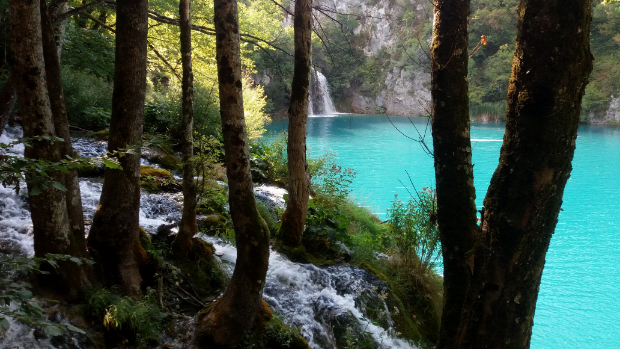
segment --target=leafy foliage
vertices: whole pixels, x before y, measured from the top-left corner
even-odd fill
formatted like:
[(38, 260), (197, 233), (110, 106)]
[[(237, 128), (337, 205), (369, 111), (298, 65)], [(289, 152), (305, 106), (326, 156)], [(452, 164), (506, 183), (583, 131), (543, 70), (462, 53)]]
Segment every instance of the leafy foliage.
[(123, 330), (129, 331), (135, 335), (135, 342), (138, 348), (152, 348), (154, 344), (157, 344), (161, 332), (163, 331), (167, 314), (161, 312), (157, 305), (155, 292), (151, 290), (146, 294), (143, 300), (138, 301), (130, 297), (124, 297), (116, 290), (110, 291), (102, 289), (92, 293), (88, 298), (87, 303), (87, 311), (89, 315), (102, 322), (108, 331)]
[(433, 270), (440, 256), (441, 248), (440, 239), (436, 219), (436, 197), (434, 192), (429, 188), (423, 188), (422, 192), (418, 193), (418, 199), (412, 198), (406, 203), (396, 199), (392, 202), (392, 207), (388, 209), (390, 229), (393, 238), (395, 242), (396, 247), (401, 255), (415, 255), (420, 261), (422, 269), (427, 270)]
[(0, 271), (4, 276), (0, 281), (0, 331), (7, 330), (11, 327), (8, 318), (12, 318), (31, 327), (42, 327), (46, 333), (52, 336), (59, 336), (64, 334), (67, 330), (84, 334), (84, 331), (70, 324), (63, 324), (48, 322), (40, 300), (33, 297), (32, 286), (27, 280), (30, 274), (50, 274), (41, 268), (44, 264), (55, 268), (59, 268), (58, 262), (71, 262), (80, 265), (84, 263), (93, 264), (90, 260), (67, 255), (49, 254), (44, 258), (20, 256), (0, 256)]

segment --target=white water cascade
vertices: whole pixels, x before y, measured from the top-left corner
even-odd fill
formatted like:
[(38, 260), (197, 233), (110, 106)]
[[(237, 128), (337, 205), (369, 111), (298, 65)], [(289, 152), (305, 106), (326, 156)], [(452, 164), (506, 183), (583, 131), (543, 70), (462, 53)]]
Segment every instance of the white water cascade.
[[(379, 280), (365, 270), (342, 264), (325, 267), (291, 262), (287, 257), (271, 250), (267, 279), (264, 290), (264, 298), (272, 308), (288, 325), (297, 327), (313, 349), (335, 349), (347, 347), (346, 339), (365, 340), (373, 342), (375, 347), (381, 349), (415, 349), (414, 344), (399, 337), (395, 329), (392, 314), (395, 310), (389, 308), (383, 298), (389, 290), (387, 283)], [(19, 195), (13, 189), (0, 186), (0, 254), (12, 253), (32, 256), (34, 252), (33, 245), (32, 224), (27, 202), (27, 190), (23, 183)], [(182, 193), (147, 194), (142, 193), (140, 207), (140, 224), (148, 233), (155, 233), (160, 225), (180, 222), (182, 206)], [(66, 334), (63, 343), (57, 344), (48, 336), (37, 334), (25, 325), (11, 321), (11, 328), (0, 337), (0, 348), (25, 348), (40, 349), (88, 348), (88, 340), (84, 335)], [(102, 189), (101, 178), (80, 178), (80, 186), (86, 219), (91, 221)], [(225, 270), (232, 273), (236, 259), (237, 252), (235, 247), (214, 237), (203, 236), (206, 241), (212, 242)], [(105, 152), (105, 142), (82, 138), (72, 138), (74, 149), (84, 155), (94, 156)], [(263, 185), (255, 188), (257, 199), (267, 201), (268, 207), (284, 205), (282, 189)], [(8, 143), (21, 138), (21, 127), (7, 127), (0, 142)], [(175, 344), (176, 339), (161, 335), (162, 345), (171, 348), (185, 348), (183, 344)], [(375, 312), (379, 310), (383, 315), (381, 319), (370, 319), (370, 309)], [(23, 145), (10, 150), (12, 155), (23, 154)], [(61, 313), (57, 313), (55, 321), (68, 322)], [(193, 326), (186, 326), (191, 337)]]
[(309, 99), (310, 99), (309, 108), (309, 116), (318, 115), (332, 115), (337, 113), (336, 109), (331, 98), (330, 92), (327, 79), (321, 72), (314, 69), (311, 70), (311, 85)]

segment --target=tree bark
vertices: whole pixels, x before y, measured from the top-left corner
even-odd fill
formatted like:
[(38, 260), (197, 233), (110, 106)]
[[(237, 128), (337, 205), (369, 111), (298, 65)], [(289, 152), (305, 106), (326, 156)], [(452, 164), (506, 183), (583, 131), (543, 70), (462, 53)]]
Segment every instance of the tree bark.
[(309, 191), (309, 175), (307, 171), (306, 150), (306, 130), (308, 111), (310, 80), (311, 52), (312, 17), (312, 0), (297, 0), (295, 4), (294, 36), (295, 46), (295, 56), (294, 73), (292, 83), (292, 91), (289, 110), (288, 141), (287, 146), (288, 170), (288, 197), (287, 206), (282, 218), (280, 234), (285, 244), (293, 246), (300, 246), (308, 209)]
[(473, 271), (454, 348), (529, 348), (537, 298), (547, 250), (556, 225), (565, 186), (571, 172), (582, 97), (592, 68), (592, 58), (589, 48), (591, 0), (552, 0), (546, 1), (522, 0), (518, 8), (519, 22), (516, 47), (508, 95), (507, 123), (499, 164), (493, 176), (484, 202), (485, 212), (475, 248), (475, 260), (471, 263)]
[(4, 129), (8, 122), (10, 116), (14, 108), (17, 98), (17, 94), (15, 84), (15, 80), (12, 71), (5, 85), (0, 93), (0, 135), (2, 135)]
[(193, 103), (194, 99), (191, 44), (190, 9), (190, 0), (181, 0), (179, 6), (181, 35), (180, 35), (183, 72), (182, 85), (182, 133), (183, 137), (182, 141), (183, 163), (183, 194), (184, 198), (182, 218), (179, 231), (175, 240), (174, 248), (177, 254), (184, 256), (192, 249), (192, 238), (198, 231), (196, 214), (197, 198), (197, 187), (194, 178), (194, 164), (191, 160), (193, 156)]
[(220, 108), (227, 174), (229, 185), (229, 205), (235, 231), (238, 255), (235, 268), (230, 283), (225, 292), (219, 299), (201, 314), (197, 328), (196, 343), (199, 347), (210, 348), (227, 348), (236, 346), (253, 324), (260, 307), (269, 259), (269, 229), (259, 214), (256, 206), (250, 169), (248, 143), (243, 108), (239, 26), (238, 21), (237, 2), (233, 0), (215, 0), (214, 5), (214, 14), (216, 34), (216, 57), (217, 61), (220, 99)]
[[(108, 286), (120, 284), (127, 293), (137, 295), (141, 293), (140, 288), (141, 278), (133, 251), (139, 235), (140, 171), (140, 149), (138, 148), (119, 159), (123, 170), (106, 168), (104, 176), (104, 183), (98, 208), (95, 213), (91, 230), (88, 239), (88, 244), (103, 282)], [(146, 85), (147, 28), (148, 0), (119, 0), (117, 4), (115, 71), (108, 151), (118, 151), (138, 144), (141, 140), (143, 128), (143, 116)]]
[[(46, 80), (42, 39), (40, 5), (39, 0), (14, 0), (9, 3), (11, 18), (11, 46), (14, 54), (13, 75), (20, 104), (24, 134), (26, 138), (41, 136), (56, 137)], [(29, 203), (33, 224), (35, 256), (44, 258), (48, 253), (59, 254), (75, 254), (67, 209), (66, 196), (64, 192), (53, 187), (50, 187), (38, 195), (29, 195)], [(52, 274), (45, 277), (46, 282), (41, 282), (39, 286), (64, 293), (67, 298), (73, 298), (77, 296), (84, 282), (83, 273), (75, 273), (76, 265), (72, 262), (65, 262), (57, 269), (47, 268)], [(25, 149), (25, 157), (33, 159), (41, 159), (55, 162), (61, 159), (61, 143), (47, 140), (34, 141), (31, 146)], [(48, 173), (52, 181), (63, 182), (62, 173)], [(30, 181), (27, 186), (30, 193), (35, 186)]]
[(476, 233), (478, 229), (477, 224), (471, 153), (469, 109), (467, 73), (468, 75), (468, 33), (467, 29), (470, 0), (451, 1), (445, 0), (436, 0), (435, 19), (431, 52), (432, 65), (431, 69), (432, 125), (437, 198), (437, 219), (441, 238), (444, 270), (444, 303), (438, 348), (454, 348), (454, 341), (459, 325), (460, 315), (471, 273), (470, 267)]
[[(72, 147), (66, 110), (61, 75), (58, 47), (55, 37), (55, 31), (47, 5), (45, 0), (40, 0), (41, 7), (43, 51), (49, 100), (53, 117), (55, 130), (57, 136), (65, 140), (60, 146), (60, 153), (61, 157), (71, 156), (75, 155)], [(77, 170), (70, 170), (69, 173), (63, 175), (64, 178), (63, 183), (67, 190), (66, 194), (67, 198), (67, 209), (72, 233), (71, 236), (73, 251), (72, 255), (83, 257), (87, 256), (84, 226), (83, 212)]]

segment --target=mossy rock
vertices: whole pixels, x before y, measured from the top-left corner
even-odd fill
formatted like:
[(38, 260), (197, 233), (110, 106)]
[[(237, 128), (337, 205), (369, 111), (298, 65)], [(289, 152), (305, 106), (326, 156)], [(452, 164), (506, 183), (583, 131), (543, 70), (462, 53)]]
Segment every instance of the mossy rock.
[(293, 329), (284, 323), (281, 318), (273, 315), (273, 312), (266, 302), (262, 300), (259, 314), (253, 329), (247, 335), (237, 347), (237, 349), (253, 348), (260, 349), (311, 349), (305, 339), (301, 336), (297, 330)]
[(141, 166), (140, 169), (140, 176), (142, 177), (146, 177), (150, 176), (165, 179), (174, 179), (170, 171), (163, 169), (158, 169), (148, 166)]
[(89, 136), (96, 138), (100, 140), (104, 140), (107, 141), (109, 137), (109, 129), (106, 129), (102, 130), (90, 133)]
[(150, 193), (158, 193), (162, 191), (171, 192), (177, 192), (182, 190), (181, 185), (175, 180), (170, 171), (163, 169), (158, 169), (148, 166), (141, 166), (140, 172), (141, 178), (141, 188)]
[[(418, 306), (414, 305), (408, 304), (406, 295), (384, 274), (379, 271), (368, 263), (362, 263), (358, 266), (367, 271), (375, 277), (388, 285), (390, 292), (386, 300), (387, 305), (392, 317), (396, 331), (400, 332), (402, 337), (414, 341), (421, 347), (427, 347), (427, 342), (432, 343), (436, 342), (438, 333), (439, 318), (430, 318), (422, 313)], [(398, 308), (398, 312), (393, 310)]]
[(182, 170), (182, 164), (180, 160), (174, 155), (170, 154), (158, 154), (149, 158), (150, 161), (159, 164), (166, 169), (171, 170)]
[(294, 248), (288, 246), (282, 245), (276, 247), (277, 251), (285, 255), (292, 261), (298, 263), (308, 263), (313, 264), (317, 266), (328, 266), (336, 264), (335, 260), (318, 253), (308, 252), (304, 246), (301, 246)]
[(105, 168), (106, 167), (102, 166), (94, 165), (95, 166), (91, 166), (79, 167), (77, 170), (79, 178), (80, 177), (98, 177), (103, 176)]
[(212, 244), (206, 242), (200, 238), (194, 237), (192, 240), (192, 245), (189, 253), (185, 256), (178, 255), (174, 251), (174, 241), (173, 244), (171, 260), (175, 266), (179, 268), (184, 276), (187, 283), (190, 283), (190, 288), (195, 290), (202, 299), (213, 298), (223, 289), (228, 280), (218, 261), (214, 257), (214, 253), (215, 249)]
[(200, 231), (205, 233), (209, 235), (213, 235), (210, 233), (215, 233), (221, 230), (226, 228), (226, 225), (228, 221), (227, 218), (222, 215), (217, 213), (214, 213), (198, 218), (198, 226)]

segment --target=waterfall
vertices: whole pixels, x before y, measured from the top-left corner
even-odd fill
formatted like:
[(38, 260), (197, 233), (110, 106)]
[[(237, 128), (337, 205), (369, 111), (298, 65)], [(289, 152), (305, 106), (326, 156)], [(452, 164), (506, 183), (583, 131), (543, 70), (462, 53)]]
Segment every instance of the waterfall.
[[(264, 290), (264, 298), (271, 307), (288, 325), (298, 328), (312, 349), (335, 349), (348, 347), (343, 337), (345, 332), (360, 338), (365, 335), (379, 349), (415, 349), (415, 345), (404, 339), (396, 332), (390, 309), (385, 301), (379, 298), (379, 293), (389, 291), (389, 285), (364, 270), (343, 263), (325, 267), (318, 267), (311, 264), (294, 263), (276, 251), (271, 251), (268, 274)], [(28, 197), (26, 185), (22, 181), (19, 193), (9, 187), (0, 186), (0, 254), (10, 253), (32, 256), (34, 251), (31, 219), (27, 201)], [(143, 192), (140, 201), (140, 225), (150, 234), (155, 233), (160, 226), (180, 222), (182, 209), (182, 193), (149, 193)], [(11, 347), (42, 349), (57, 349), (66, 348), (62, 343), (79, 342), (87, 337), (73, 333), (66, 334), (61, 344), (56, 344), (49, 338), (35, 338), (34, 332), (27, 326), (9, 319), (11, 326), (0, 338), (0, 348)], [(98, 203), (102, 188), (101, 178), (80, 178), (79, 181), (85, 218), (90, 224)], [(236, 260), (237, 248), (214, 237), (200, 236), (214, 245), (216, 256), (222, 261), (225, 271), (232, 273)], [(267, 207), (277, 206), (283, 208), (285, 190), (271, 186), (264, 185), (255, 187), (256, 197), (266, 203)], [(82, 155), (95, 156), (105, 154), (106, 142), (83, 138), (72, 138), (73, 148)], [(8, 143), (18, 140), (23, 134), (20, 126), (8, 127), (0, 138), (0, 143)], [(23, 144), (9, 149), (0, 149), (0, 154), (23, 155)], [(371, 321), (371, 309), (381, 309), (384, 317), (381, 324)], [(60, 311), (56, 316), (61, 323), (68, 323)], [(161, 339), (169, 343), (175, 338), (168, 338), (164, 332)], [(82, 349), (88, 346), (80, 343), (70, 347)], [(143, 158), (143, 164), (149, 163)], [(188, 330), (191, 335), (191, 325)]]
[(320, 72), (314, 69), (311, 69), (312, 75), (310, 93), (309, 97), (310, 101), (308, 115), (321, 115), (336, 114), (337, 112), (332, 101), (329, 89), (327, 78)]

